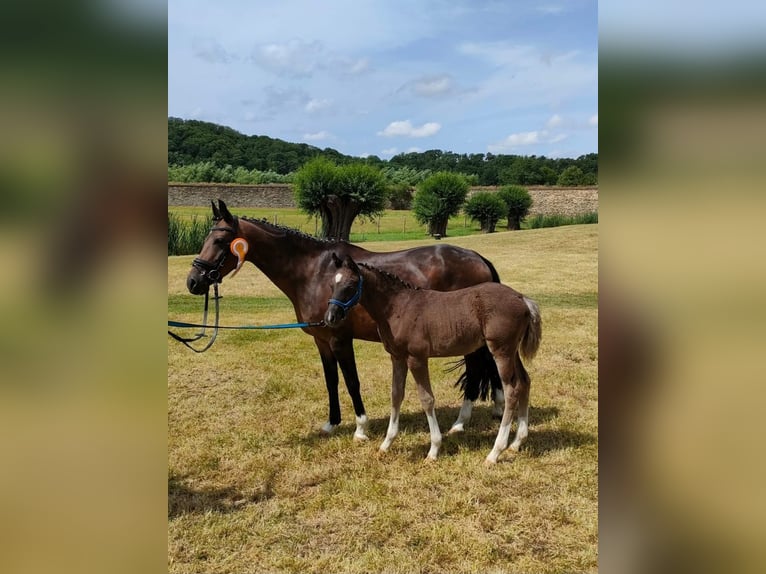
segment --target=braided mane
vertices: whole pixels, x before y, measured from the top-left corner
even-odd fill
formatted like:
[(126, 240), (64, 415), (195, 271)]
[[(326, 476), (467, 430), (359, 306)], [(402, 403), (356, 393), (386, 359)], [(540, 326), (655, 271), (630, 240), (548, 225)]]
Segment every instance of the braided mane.
[(251, 223), (264, 225), (290, 236), (325, 246), (340, 243), (345, 243), (345, 241), (332, 239), (318, 238), (291, 227), (281, 225), (272, 223), (265, 219), (252, 218), (245, 216), (240, 218)]
[(407, 289), (414, 290), (420, 290), (420, 288), (405, 281), (397, 275), (363, 262), (359, 262), (357, 265), (372, 271), (381, 276), (390, 283), (396, 284)]

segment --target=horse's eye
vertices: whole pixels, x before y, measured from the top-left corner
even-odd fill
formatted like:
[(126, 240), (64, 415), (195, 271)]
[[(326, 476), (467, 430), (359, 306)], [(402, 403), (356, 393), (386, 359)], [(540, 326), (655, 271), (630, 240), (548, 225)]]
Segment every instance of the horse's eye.
[(226, 244), (227, 243), (225, 239), (226, 238), (217, 238), (213, 240), (214, 245), (222, 246)]

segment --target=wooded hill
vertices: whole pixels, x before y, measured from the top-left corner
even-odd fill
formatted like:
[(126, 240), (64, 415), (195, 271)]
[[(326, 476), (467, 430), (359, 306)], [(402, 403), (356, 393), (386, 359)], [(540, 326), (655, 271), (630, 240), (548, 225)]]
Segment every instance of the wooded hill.
[[(500, 185), (509, 184), (532, 185), (595, 185), (598, 181), (598, 153), (592, 153), (575, 158), (548, 158), (541, 156), (498, 155), (489, 153), (461, 154), (436, 150), (399, 154), (386, 161), (374, 155), (362, 158), (345, 155), (331, 148), (322, 149), (303, 143), (292, 143), (261, 135), (247, 136), (231, 128), (208, 122), (170, 117), (168, 121), (168, 166), (181, 166), (209, 162), (221, 168), (228, 165), (245, 169), (286, 174), (296, 171), (312, 158), (321, 155), (338, 164), (362, 161), (380, 168), (386, 168), (456, 172), (472, 176), (477, 185)], [(560, 181), (563, 173), (565, 182)]]

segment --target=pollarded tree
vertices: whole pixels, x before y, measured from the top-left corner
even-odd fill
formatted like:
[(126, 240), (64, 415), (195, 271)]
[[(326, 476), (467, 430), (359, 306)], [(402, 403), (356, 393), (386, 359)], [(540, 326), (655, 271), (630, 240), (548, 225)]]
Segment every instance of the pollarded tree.
[(360, 215), (372, 217), (381, 213), (385, 205), (386, 193), (386, 180), (378, 169), (362, 163), (353, 163), (338, 167), (329, 160), (319, 157), (306, 163), (295, 175), (293, 181), (296, 202), (301, 210), (311, 215), (320, 215), (322, 222), (321, 237), (348, 241), (351, 227), (355, 218)]
[(486, 233), (493, 233), (498, 220), (507, 215), (507, 207), (504, 201), (499, 197), (497, 193), (489, 192), (479, 192), (472, 196), (465, 204), (464, 211), (471, 219), (480, 223), (482, 231)]
[(448, 172), (439, 172), (430, 176), (418, 185), (417, 191), (414, 196), (412, 209), (416, 219), (421, 223), (428, 224), (428, 234), (433, 235), (439, 235), (445, 237), (449, 218), (459, 212), (465, 200), (469, 187), (468, 183), (462, 175)]
[(509, 185), (501, 188), (497, 193), (498, 197), (506, 204), (507, 230), (519, 230), (521, 222), (527, 215), (532, 204), (532, 199), (529, 193), (524, 187), (515, 185)]

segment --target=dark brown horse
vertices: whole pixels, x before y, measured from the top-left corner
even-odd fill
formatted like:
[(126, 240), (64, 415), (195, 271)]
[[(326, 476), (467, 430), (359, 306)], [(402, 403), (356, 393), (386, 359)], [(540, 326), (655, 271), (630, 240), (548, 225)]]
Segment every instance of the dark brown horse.
[(343, 261), (333, 254), (331, 268), (335, 273), (331, 283), (333, 290), (324, 319), (328, 326), (336, 328), (343, 324), (352, 308), (359, 303), (377, 323), (380, 337), (392, 360), (392, 406), (388, 432), (379, 450), (386, 452), (398, 433), (399, 410), (403, 399), (407, 370), (411, 371), (416, 382), (420, 400), (427, 417), (431, 436), (431, 446), (426, 459), (436, 460), (442, 437), (436, 417), (428, 367), (428, 357), (451, 357), (470, 353), (486, 344), (496, 363), (502, 381), (505, 399), (504, 412), (494, 447), (485, 460), (489, 464), (496, 463), (499, 455), (507, 448), (513, 411), (518, 405), (519, 413), (517, 432), (510, 449), (517, 451), (528, 435), (528, 411), (530, 379), (519, 355), (532, 359), (539, 348), (542, 332), (542, 324), (537, 303), (511, 288), (497, 283), (485, 283), (449, 292), (420, 289), (404, 282), (398, 277), (364, 263), (358, 265), (348, 254)]
[[(414, 285), (447, 291), (499, 279), (491, 263), (473, 251), (443, 244), (386, 253), (371, 252), (350, 243), (319, 240), (294, 230), (256, 220), (234, 217), (223, 201), (213, 205), (214, 225), (188, 275), (187, 286), (192, 294), (205, 294), (212, 283), (219, 281), (246, 261), (250, 261), (292, 301), (298, 322), (318, 322), (324, 314), (326, 302), (330, 295), (332, 274), (329, 269), (332, 253), (353, 256), (355, 260), (369, 263), (398, 275)], [(312, 327), (302, 329), (314, 338), (322, 362), (329, 399), (329, 419), (322, 427), (323, 432), (331, 432), (341, 421), (338, 393), (338, 365), (341, 369), (356, 415), (355, 439), (365, 440), (367, 419), (361, 395), (352, 342), (354, 338), (380, 342), (377, 326), (364, 309), (356, 308), (349, 315), (349, 319), (340, 328)], [(483, 348), (465, 356), (466, 373), (461, 377), (465, 394), (464, 406), (453, 428), (460, 431), (468, 419), (472, 402), (481, 395), (486, 396), (491, 382), (500, 387), (496, 367), (487, 349)], [(495, 391), (495, 402), (502, 401), (502, 391)]]

